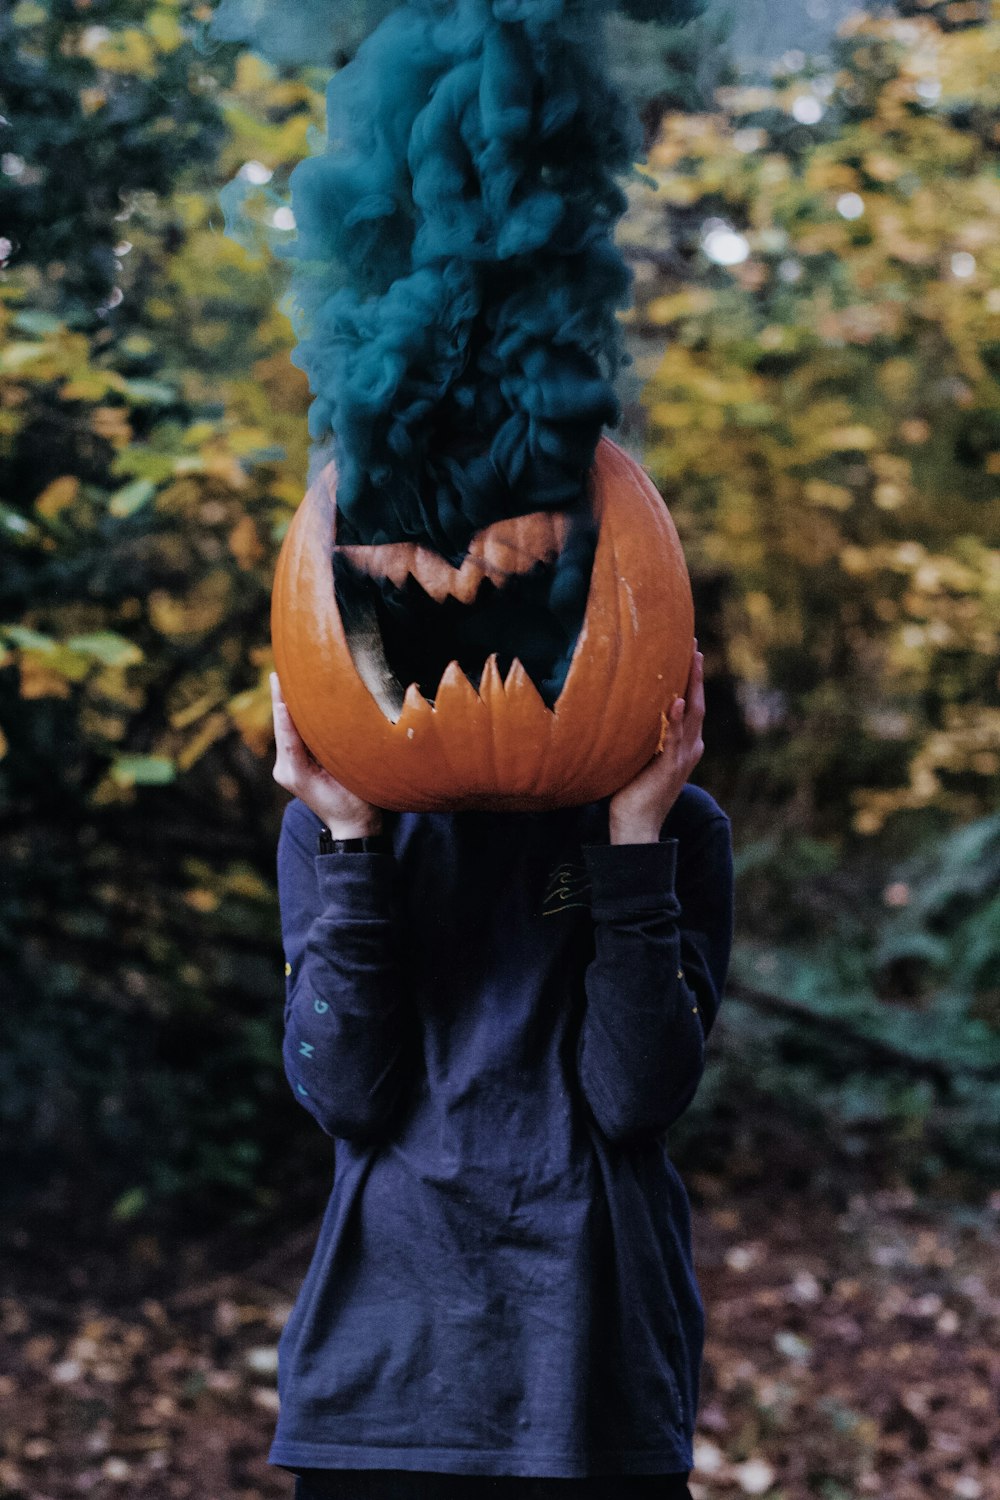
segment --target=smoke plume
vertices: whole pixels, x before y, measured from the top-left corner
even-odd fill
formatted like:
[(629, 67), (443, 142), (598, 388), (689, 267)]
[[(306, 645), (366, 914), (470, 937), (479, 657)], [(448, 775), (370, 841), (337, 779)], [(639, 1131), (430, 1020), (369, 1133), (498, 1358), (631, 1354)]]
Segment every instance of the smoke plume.
[[(557, 562), (538, 574), (536, 606), (555, 627), (535, 675), (551, 700), (559, 690), (585, 607), (593, 549), (585, 482), (602, 429), (619, 419), (613, 381), (623, 360), (617, 314), (629, 299), (630, 279), (613, 234), (626, 203), (621, 184), (641, 149), (635, 112), (610, 81), (604, 42), (604, 8), (594, 0), (412, 0), (393, 9), (329, 2), (267, 7), (258, 0), (223, 0), (211, 27), (220, 38), (241, 37), (285, 62), (312, 44), (314, 62), (368, 34), (328, 85), (326, 146), (297, 165), (290, 181), (295, 226), (291, 302), (298, 341), (292, 361), (307, 374), (313, 395), (308, 424), (315, 440), (332, 439), (338, 466), (338, 541), (361, 545), (412, 540), (459, 564), (475, 534), (497, 520), (541, 510), (567, 512), (578, 520)], [(698, 0), (629, 0), (633, 19), (682, 20), (699, 9)]]

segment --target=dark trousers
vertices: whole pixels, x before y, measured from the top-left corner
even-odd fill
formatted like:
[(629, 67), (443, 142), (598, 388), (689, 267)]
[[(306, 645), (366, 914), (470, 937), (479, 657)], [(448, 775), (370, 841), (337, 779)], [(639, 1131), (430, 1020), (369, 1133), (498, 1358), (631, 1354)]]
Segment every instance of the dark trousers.
[(686, 1473), (645, 1476), (617, 1476), (582, 1478), (552, 1478), (447, 1474), (390, 1470), (328, 1470), (308, 1471), (296, 1479), (294, 1500), (691, 1500)]

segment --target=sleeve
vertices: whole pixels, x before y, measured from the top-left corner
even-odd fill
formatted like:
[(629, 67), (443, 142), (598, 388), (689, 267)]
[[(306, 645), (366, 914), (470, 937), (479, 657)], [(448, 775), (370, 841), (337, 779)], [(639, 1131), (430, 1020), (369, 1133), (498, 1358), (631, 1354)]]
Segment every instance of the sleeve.
[(666, 839), (652, 845), (590, 846), (584, 851), (591, 877), (596, 953), (585, 975), (586, 1001), (577, 1053), (579, 1082), (594, 1119), (608, 1139), (626, 1143), (660, 1135), (685, 1111), (695, 1094), (705, 1066), (705, 1044), (718, 1011), (726, 979), (733, 936), (734, 889), (731, 829), (726, 814), (716, 814), (689, 837)]
[(305, 807), (294, 802), (286, 808), (278, 843), (278, 883), (286, 982), (283, 1058), (286, 1075), (296, 1097), (330, 1136), (365, 1141), (384, 1132), (393, 1113), (406, 1071), (408, 1034), (401, 997), (392, 906), (393, 857), (382, 853), (316, 854), (314, 828)]

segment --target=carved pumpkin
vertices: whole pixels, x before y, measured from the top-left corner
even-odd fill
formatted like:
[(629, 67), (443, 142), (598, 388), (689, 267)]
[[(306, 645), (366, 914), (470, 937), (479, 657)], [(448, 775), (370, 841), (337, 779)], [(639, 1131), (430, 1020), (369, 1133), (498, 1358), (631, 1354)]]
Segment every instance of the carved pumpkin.
[(660, 748), (667, 708), (685, 688), (692, 644), (693, 606), (688, 575), (676, 529), (662, 500), (643, 469), (606, 437), (598, 445), (591, 481), (591, 501), (598, 537), (585, 614), (562, 691), (550, 709), (518, 659), (502, 678), (495, 654), (488, 658), (477, 690), (454, 660), (445, 670), (431, 703), (416, 687), (395, 682), (373, 624), (345, 626), (336, 593), (333, 562), (339, 551), (358, 572), (402, 583), (410, 575), (434, 599), (471, 600), (484, 578), (497, 587), (560, 552), (567, 522), (561, 515), (538, 513), (492, 524), (476, 536), (460, 569), (414, 543), (338, 548), (335, 539), (335, 475), (332, 463), (318, 476), (293, 518), (278, 560), (272, 599), (272, 635), (278, 676), (293, 719), (316, 760), (347, 788), (376, 805), (398, 812), (473, 809), (536, 810), (597, 800), (627, 783)]

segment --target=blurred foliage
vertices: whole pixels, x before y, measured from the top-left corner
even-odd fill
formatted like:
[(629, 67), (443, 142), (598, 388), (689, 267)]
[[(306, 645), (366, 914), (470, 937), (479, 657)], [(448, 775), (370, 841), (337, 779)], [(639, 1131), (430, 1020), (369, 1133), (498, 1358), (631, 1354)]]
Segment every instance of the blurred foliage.
[(111, 295), (115, 282), (116, 215), (131, 192), (169, 192), (179, 162), (212, 161), (225, 131), (214, 96), (220, 80), (205, 70), (185, 21), (191, 10), (171, 0), (154, 5), (135, 0), (108, 0), (92, 5), (21, 0), (0, 12), (0, 63), (6, 128), (2, 227), (15, 255), (20, 248), (39, 269), (50, 269), (39, 306), (86, 322), (93, 304)]
[[(5, 540), (0, 597), (0, 829), (5, 852), (0, 949), (13, 1006), (4, 1007), (0, 1113), (15, 1180), (90, 1188), (99, 1208), (111, 1191), (124, 1218), (178, 1189), (252, 1201), (267, 1186), (260, 1156), (279, 1141), (285, 1096), (276, 1059), (281, 964), (272, 874), (279, 802), (269, 775), (269, 583), (277, 548), (307, 475), (306, 382), (287, 362), (292, 330), (275, 307), (272, 267), (224, 238), (216, 190), (249, 160), (257, 180), (293, 166), (320, 111), (314, 92), (227, 48), (199, 52), (199, 12), (180, 5), (100, 3), (18, 5), (5, 22), (3, 112), (24, 165), (8, 180), (20, 233), (0, 289), (0, 521)], [(109, 245), (113, 286), (102, 284)], [(72, 152), (49, 149), (67, 135)]]
[(749, 843), (737, 855), (741, 926), (731, 974), (731, 992), (720, 1019), (721, 1043), (715, 1065), (708, 1070), (692, 1110), (682, 1119), (682, 1141), (713, 1135), (729, 1145), (769, 1113), (780, 1135), (792, 1117), (827, 1141), (835, 1160), (891, 1155), (895, 1171), (912, 1181), (960, 1189), (969, 1167), (994, 1182), (1000, 1166), (1000, 835), (1000, 813), (948, 832), (888, 867), (877, 853), (843, 864), (829, 843), (787, 833)]
[[(715, 1061), (675, 1139), (738, 1138), (755, 1116), (818, 1125), (847, 1155), (892, 1146), (909, 1169), (937, 1173), (964, 1162), (995, 1169), (998, 932), (995, 782), (1000, 746), (996, 645), (1000, 503), (1000, 270), (997, 238), (1000, 18), (970, 28), (952, 6), (910, 22), (865, 22), (843, 41), (834, 67), (747, 91), (651, 27), (634, 31), (630, 64), (649, 81), (647, 127), (656, 142), (624, 231), (639, 293), (630, 334), (647, 391), (650, 462), (685, 536), (711, 672), (709, 781), (732, 812), (740, 843), (741, 943)], [(69, 1202), (126, 1223), (179, 1199), (208, 1213), (269, 1211), (284, 1160), (326, 1145), (288, 1096), (280, 1070), (281, 973), (273, 863), (281, 796), (271, 782), (268, 607), (275, 553), (307, 480), (307, 387), (287, 358), (292, 339), (270, 243), (283, 229), (284, 182), (322, 118), (321, 79), (205, 40), (209, 7), (161, 0), (22, 0), (1, 18), (4, 211), (0, 284), (0, 790), (0, 955), (11, 998), (0, 1019), (0, 1170), (59, 1214)], [(239, 208), (242, 245), (223, 235), (219, 191)]]
[[(779, 74), (772, 87), (722, 89), (716, 113), (668, 117), (650, 157), (648, 183), (634, 187), (633, 255), (641, 267), (635, 337), (652, 349), (657, 368), (647, 388), (648, 460), (675, 513), (697, 581), (717, 602), (719, 646), (753, 736), (740, 768), (741, 785), (759, 790), (813, 830), (875, 832), (895, 810), (936, 805), (968, 818), (993, 806), (1000, 761), (1000, 695), (996, 661), (1000, 612), (1000, 201), (1000, 8), (989, 25), (945, 31), (933, 20), (860, 20), (839, 40), (833, 67), (825, 73)], [(645, 245), (673, 247), (643, 266)]]
[(632, 341), (651, 376), (645, 390), (647, 458), (683, 534), (718, 692), (728, 683), (742, 730), (714, 748), (715, 767), (745, 815), (739, 862), (740, 928), (718, 1062), (681, 1127), (680, 1141), (714, 1132), (730, 1146), (770, 1112), (780, 1136), (791, 1117), (826, 1139), (839, 1160), (880, 1154), (913, 1179), (954, 1182), (969, 1165), (996, 1179), (1000, 1106), (1000, 823), (994, 810), (1000, 758), (1000, 238), (1000, 6), (921, 5), (919, 19), (856, 19), (839, 38), (831, 64), (786, 63), (767, 86), (721, 88), (714, 112), (665, 118), (627, 225), (640, 278)]

